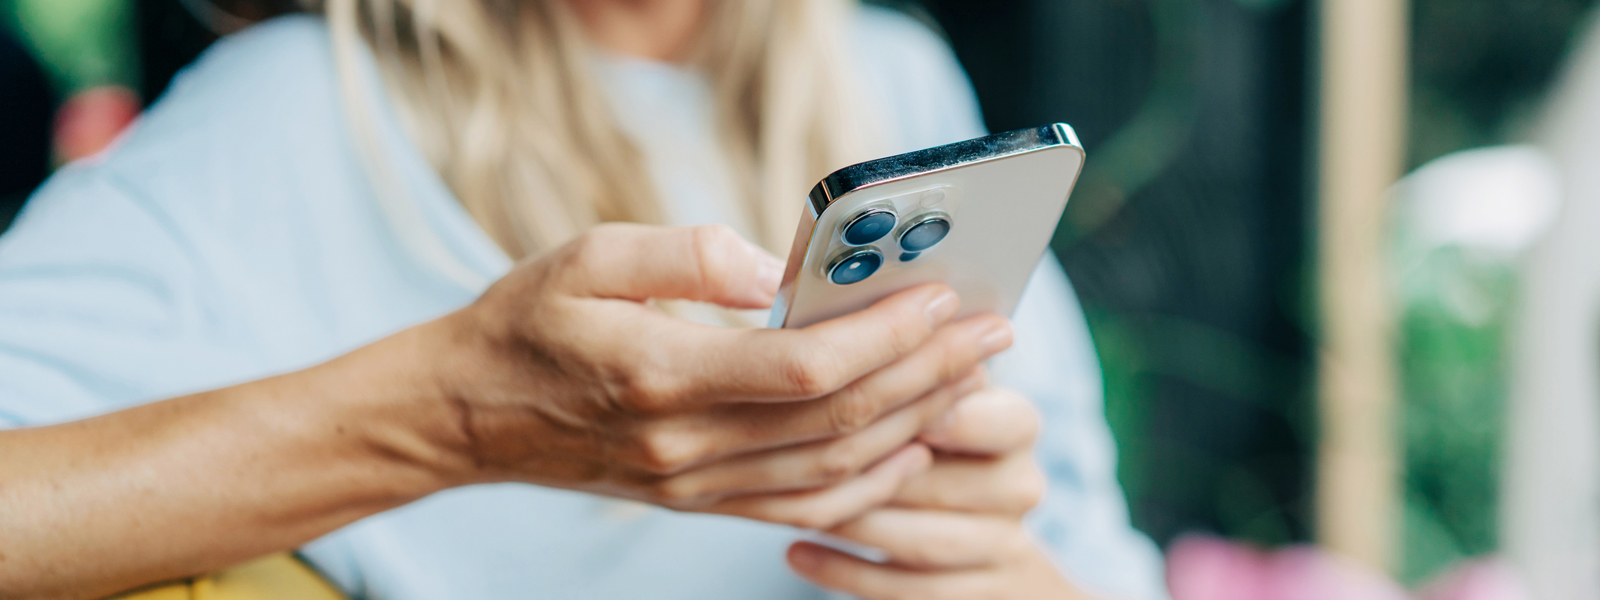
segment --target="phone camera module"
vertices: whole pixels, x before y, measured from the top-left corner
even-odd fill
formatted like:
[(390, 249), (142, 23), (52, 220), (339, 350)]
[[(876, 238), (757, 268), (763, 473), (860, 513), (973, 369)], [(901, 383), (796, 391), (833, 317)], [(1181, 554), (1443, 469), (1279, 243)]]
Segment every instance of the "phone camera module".
[(882, 209), (873, 209), (862, 213), (850, 221), (843, 229), (843, 239), (846, 244), (853, 246), (862, 246), (878, 241), (893, 231), (899, 220), (893, 212)]
[(901, 249), (908, 253), (915, 254), (923, 252), (933, 247), (946, 238), (951, 229), (951, 224), (948, 218), (941, 216), (931, 216), (902, 232), (899, 241)]
[(883, 255), (876, 250), (866, 249), (843, 256), (837, 260), (829, 270), (828, 277), (831, 282), (838, 285), (849, 285), (861, 282), (872, 276), (883, 265), (884, 259)]

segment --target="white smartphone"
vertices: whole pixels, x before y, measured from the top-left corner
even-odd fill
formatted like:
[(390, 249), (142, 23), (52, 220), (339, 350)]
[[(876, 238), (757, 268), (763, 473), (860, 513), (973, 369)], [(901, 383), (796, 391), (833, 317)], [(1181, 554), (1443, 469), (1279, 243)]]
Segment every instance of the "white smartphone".
[(1084, 163), (1085, 154), (1070, 125), (1053, 125), (1004, 133), (849, 166), (833, 173), (815, 186), (800, 224), (772, 316), (770, 327), (799, 328), (858, 311), (892, 294), (925, 282), (942, 282), (952, 287), (962, 299), (961, 316), (989, 312), (1010, 318), (1029, 279), (1051, 239)]

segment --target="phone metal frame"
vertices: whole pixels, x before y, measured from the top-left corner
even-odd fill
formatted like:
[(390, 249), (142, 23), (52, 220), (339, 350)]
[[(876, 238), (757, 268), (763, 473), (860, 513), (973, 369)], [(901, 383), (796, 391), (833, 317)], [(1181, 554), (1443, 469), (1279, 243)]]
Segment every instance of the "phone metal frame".
[[(1007, 132), (852, 165), (834, 172), (819, 182), (808, 195), (807, 210), (796, 236), (783, 282), (773, 308), (769, 327), (785, 327), (796, 291), (797, 273), (803, 268), (816, 226), (824, 213), (840, 199), (852, 193), (893, 182), (1031, 153), (1067, 147), (1083, 153), (1083, 148), (1072, 128), (1063, 122), (1049, 125)], [(1081, 175), (1082, 163), (1078, 164), (1079, 172), (1072, 175), (1074, 181)]]
[(818, 183), (808, 195), (812, 218), (818, 217), (839, 198), (856, 191), (894, 181), (1018, 155), (1065, 146), (1083, 150), (1074, 130), (1063, 122), (1051, 125), (1002, 133), (857, 164), (836, 171)]

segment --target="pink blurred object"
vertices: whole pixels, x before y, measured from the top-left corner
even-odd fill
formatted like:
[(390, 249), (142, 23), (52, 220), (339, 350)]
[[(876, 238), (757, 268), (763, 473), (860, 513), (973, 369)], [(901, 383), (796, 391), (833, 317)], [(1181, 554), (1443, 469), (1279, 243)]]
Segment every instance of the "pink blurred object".
[[(1379, 573), (1360, 565), (1309, 547), (1300, 547), (1269, 553), (1210, 537), (1188, 536), (1177, 541), (1168, 553), (1168, 581), (1174, 600), (1409, 600), (1413, 598), (1401, 586)], [(1421, 596), (1419, 600), (1528, 600), (1514, 573), (1508, 568), (1493, 562), (1486, 561), (1472, 563), (1444, 577)]]
[(1210, 537), (1185, 536), (1172, 544), (1167, 555), (1168, 585), (1174, 600), (1262, 600), (1270, 597), (1268, 590), (1269, 571), (1268, 556), (1258, 551)]
[(102, 86), (85, 90), (75, 95), (64, 104), (56, 115), (54, 139), (57, 154), (60, 159), (68, 162), (88, 157), (109, 147), (138, 115), (141, 109), (137, 95), (131, 90), (118, 86)]
[(1465, 564), (1426, 587), (1420, 596), (1421, 600), (1528, 600), (1531, 596), (1514, 570), (1504, 563), (1492, 560), (1479, 560)]

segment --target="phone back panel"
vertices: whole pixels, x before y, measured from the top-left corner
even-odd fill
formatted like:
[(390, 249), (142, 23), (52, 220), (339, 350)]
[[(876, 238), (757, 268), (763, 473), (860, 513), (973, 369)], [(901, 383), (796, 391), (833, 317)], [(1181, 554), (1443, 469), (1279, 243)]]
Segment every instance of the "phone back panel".
[[(817, 185), (800, 226), (770, 325), (777, 327), (799, 328), (864, 309), (887, 296), (922, 283), (943, 282), (955, 289), (962, 299), (961, 316), (988, 312), (1010, 317), (1039, 259), (1047, 249), (1084, 162), (1084, 153), (1070, 127), (1057, 125), (1005, 133), (847, 167)], [(852, 246), (844, 242), (843, 228), (864, 213), (882, 210), (897, 214), (894, 232), (871, 244)], [(904, 261), (899, 238), (910, 227), (926, 219), (948, 218), (950, 232), (936, 245)], [(883, 257), (881, 268), (859, 283), (840, 285), (830, 280), (829, 271), (845, 257), (866, 249), (877, 250)]]

